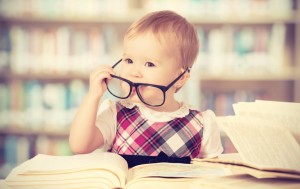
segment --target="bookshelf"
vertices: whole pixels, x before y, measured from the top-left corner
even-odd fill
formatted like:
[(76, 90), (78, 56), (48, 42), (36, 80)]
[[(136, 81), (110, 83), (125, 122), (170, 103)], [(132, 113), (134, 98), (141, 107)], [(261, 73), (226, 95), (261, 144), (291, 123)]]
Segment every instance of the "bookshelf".
[[(71, 7), (68, 0), (54, 1), (33, 0), (24, 2), (19, 0), (1, 0), (0, 5), (0, 141), (1, 145), (0, 154), (0, 166), (8, 164), (12, 166), (37, 153), (42, 152), (50, 154), (70, 154), (67, 143), (69, 125), (80, 102), (87, 90), (89, 72), (98, 65), (105, 63), (112, 63), (119, 59), (122, 51), (121, 46), (123, 34), (132, 22), (147, 12), (167, 7), (187, 17), (197, 27), (200, 43), (200, 50), (198, 59), (192, 70), (192, 77), (189, 85), (184, 88), (181, 97), (186, 99), (201, 109), (213, 109), (218, 116), (233, 114), (232, 103), (239, 101), (252, 101), (256, 99), (262, 99), (295, 102), (300, 102), (300, 17), (298, 0), (259, 0), (230, 1), (222, 0), (187, 1), (173, 0), (152, 1), (148, 0), (83, 0), (73, 1)], [(232, 145), (226, 136), (222, 135), (226, 152), (234, 152)], [(27, 150), (22, 151), (23, 155), (19, 155), (17, 145), (24, 142)], [(193, 90), (193, 96), (189, 93)]]

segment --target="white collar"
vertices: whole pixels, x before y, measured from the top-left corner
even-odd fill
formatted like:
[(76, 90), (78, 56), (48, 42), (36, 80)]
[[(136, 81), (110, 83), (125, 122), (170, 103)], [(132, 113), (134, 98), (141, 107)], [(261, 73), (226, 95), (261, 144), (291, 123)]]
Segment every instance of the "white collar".
[(186, 103), (182, 102), (180, 103), (180, 107), (179, 109), (172, 112), (159, 112), (151, 109), (141, 103), (135, 103), (125, 99), (126, 100), (121, 100), (119, 101), (121, 105), (125, 106), (127, 108), (131, 109), (136, 106), (138, 107), (143, 117), (150, 121), (157, 122), (163, 122), (172, 120), (172, 119), (184, 117), (189, 114), (189, 111), (192, 110), (197, 110), (197, 109)]

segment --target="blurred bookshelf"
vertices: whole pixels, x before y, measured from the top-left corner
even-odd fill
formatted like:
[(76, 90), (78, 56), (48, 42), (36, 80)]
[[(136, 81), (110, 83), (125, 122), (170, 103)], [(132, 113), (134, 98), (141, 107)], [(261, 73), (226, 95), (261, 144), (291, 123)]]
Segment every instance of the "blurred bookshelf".
[[(81, 0), (74, 1), (68, 0), (0, 0), (0, 155), (1, 177), (3, 178), (11, 168), (38, 153), (44, 153), (56, 155), (66, 155), (71, 154), (68, 144), (68, 132), (70, 124), (78, 106), (88, 89), (88, 76), (91, 70), (102, 64), (112, 64), (119, 59), (122, 54), (122, 44), (123, 36), (128, 26), (134, 21), (148, 12), (165, 8), (176, 11), (184, 16), (196, 26), (200, 43), (199, 57), (192, 69), (191, 81), (182, 89), (180, 96), (202, 110), (211, 109), (219, 116), (233, 114), (232, 104), (241, 101), (253, 101), (257, 99), (294, 102), (300, 102), (300, 4), (298, 0), (245, 0), (241, 1), (223, 0)], [(234, 148), (226, 136), (222, 133), (222, 140), (226, 152), (235, 152)]]

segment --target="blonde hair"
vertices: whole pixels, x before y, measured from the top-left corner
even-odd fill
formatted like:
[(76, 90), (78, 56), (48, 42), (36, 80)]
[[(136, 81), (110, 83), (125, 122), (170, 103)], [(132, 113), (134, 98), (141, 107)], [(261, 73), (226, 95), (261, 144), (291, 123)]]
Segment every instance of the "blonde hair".
[(128, 39), (142, 33), (148, 32), (152, 32), (157, 37), (159, 41), (167, 42), (169, 44), (177, 50), (177, 53), (173, 53), (178, 57), (180, 65), (184, 68), (192, 66), (197, 56), (199, 47), (198, 41), (197, 34), (192, 24), (191, 24), (183, 17), (174, 12), (170, 11), (156, 11), (158, 12), (153, 12), (146, 15), (132, 24), (128, 29), (125, 35), (124, 40)]

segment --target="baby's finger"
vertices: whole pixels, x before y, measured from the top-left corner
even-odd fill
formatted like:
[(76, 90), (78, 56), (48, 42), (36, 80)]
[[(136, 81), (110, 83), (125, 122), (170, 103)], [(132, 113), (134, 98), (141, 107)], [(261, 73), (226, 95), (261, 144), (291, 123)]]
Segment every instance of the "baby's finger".
[(111, 79), (111, 77), (110, 73), (106, 72), (103, 72), (99, 73), (100, 74), (94, 76), (94, 77), (91, 78), (91, 82), (95, 82), (100, 83), (104, 82), (105, 79)]
[(111, 67), (100, 67), (97, 69), (93, 72), (92, 72), (90, 76), (92, 77), (90, 78), (98, 77), (96, 76), (102, 73), (105, 73), (114, 74), (114, 72)]

